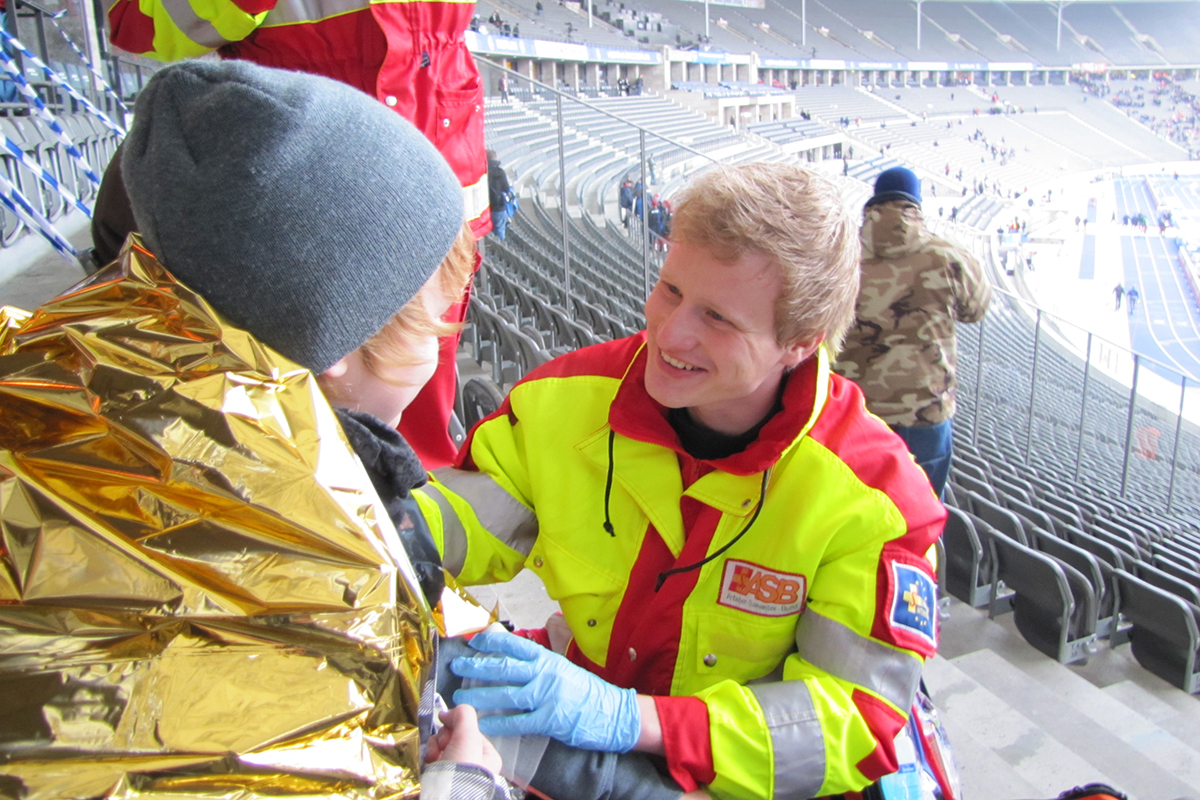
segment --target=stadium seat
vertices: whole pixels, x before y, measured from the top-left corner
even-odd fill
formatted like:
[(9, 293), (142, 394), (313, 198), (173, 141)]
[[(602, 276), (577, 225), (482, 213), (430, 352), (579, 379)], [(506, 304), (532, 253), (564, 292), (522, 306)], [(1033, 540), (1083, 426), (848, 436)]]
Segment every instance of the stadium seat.
[(975, 608), (987, 606), (991, 598), (990, 551), (981, 540), (969, 515), (955, 507), (947, 507), (948, 515), (942, 538), (945, 551), (945, 589), (953, 596)]
[(1189, 693), (1200, 693), (1200, 677), (1197, 673), (1198, 655), (1200, 648), (1200, 607), (1153, 585), (1125, 571), (1117, 571), (1116, 576), (1122, 601), (1122, 612), (1132, 623), (1130, 638), (1133, 655), (1142, 667)]
[(1146, 582), (1160, 589), (1194, 604), (1200, 606), (1200, 589), (1193, 584), (1145, 562), (1137, 562), (1131, 566), (1129, 571)]
[(996, 503), (970, 491), (975, 514), (1001, 533), (1024, 545), (1030, 544), (1023, 525), (1014, 513)]
[(469, 431), (480, 421), (495, 411), (503, 403), (503, 397), (493, 384), (484, 378), (477, 376), (466, 381), (461, 390), (462, 420), (464, 427)]
[[(1011, 601), (1015, 626), (1025, 639), (1038, 650), (1064, 664), (1086, 661), (1095, 650), (1097, 615), (1096, 598), (1086, 577), (1073, 568), (1003, 535), (997, 535), (990, 539), (996, 563), (994, 585), (1001, 580), (1015, 592)], [(988, 616), (995, 616), (998, 599), (993, 598)]]

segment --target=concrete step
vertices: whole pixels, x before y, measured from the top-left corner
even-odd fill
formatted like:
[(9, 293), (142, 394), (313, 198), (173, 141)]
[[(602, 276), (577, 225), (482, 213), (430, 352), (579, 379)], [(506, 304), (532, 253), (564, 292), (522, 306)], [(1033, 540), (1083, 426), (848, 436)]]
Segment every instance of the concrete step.
[[(1139, 800), (1168, 800), (1200, 793), (1200, 760), (1197, 753), (1161, 728), (1049, 659), (1039, 672), (1044, 682), (994, 651), (984, 650), (955, 658), (951, 663), (1022, 716), (1028, 727), (1021, 730), (1021, 738), (1010, 741), (1000, 738), (1000, 753), (1016, 766), (1033, 768), (1042, 782), (1038, 786), (1052, 790), (1051, 795), (1089, 780), (1104, 780)], [(1060, 673), (1047, 680), (1049, 672)]]
[(962, 782), (962, 793), (964, 800), (1010, 800), (1014, 798), (1052, 798), (1070, 787), (1093, 781), (1103, 781), (1107, 778), (1069, 748), (1048, 735), (1033, 722), (1018, 712), (1005, 700), (976, 681), (954, 663), (938, 656), (926, 663), (924, 674), (926, 684), (945, 724)]
[[(1054, 796), (1073, 785), (1103, 779), (1139, 800), (1171, 800), (1182, 797), (1200, 797), (1200, 722), (1200, 702), (1141, 669), (1128, 654), (1128, 646), (1114, 651), (1104, 644), (1088, 665), (1065, 667), (1033, 649), (1017, 633), (1009, 616), (990, 622), (983, 613), (956, 602), (942, 629), (941, 658), (926, 667), (927, 684), (945, 718), (965, 782), (971, 774), (974, 791), (963, 790), (968, 800), (987, 800), (1018, 796)], [(1008, 780), (992, 759), (982, 759), (970, 749), (981, 744), (1039, 791), (1034, 795), (1005, 794)], [(974, 763), (958, 755), (957, 741), (965, 734), (973, 739), (967, 746)]]
[(1144, 673), (1140, 678), (1128, 679), (1103, 688), (1106, 694), (1133, 709), (1196, 751), (1200, 751), (1200, 698), (1190, 695), (1148, 673)]

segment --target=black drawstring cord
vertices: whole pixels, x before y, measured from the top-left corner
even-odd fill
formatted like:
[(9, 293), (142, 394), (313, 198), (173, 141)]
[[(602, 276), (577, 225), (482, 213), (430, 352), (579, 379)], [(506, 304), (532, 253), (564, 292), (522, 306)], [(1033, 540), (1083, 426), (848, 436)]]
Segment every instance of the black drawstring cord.
[(613, 452), (615, 436), (615, 431), (610, 428), (608, 443), (608, 462), (604, 501), (605, 520), (603, 524), (603, 528), (610, 536), (615, 537), (615, 532), (610, 517), (609, 507), (614, 474), (614, 463)]
[(659, 591), (667, 578), (672, 575), (697, 569), (717, 558), (725, 552), (744, 536), (755, 522), (763, 507), (770, 473), (770, 468), (764, 471), (760, 493), (760, 498), (753, 515), (744, 528), (740, 531), (736, 537), (718, 550), (702, 560), (683, 567), (670, 569), (659, 574), (656, 583), (655, 592)]

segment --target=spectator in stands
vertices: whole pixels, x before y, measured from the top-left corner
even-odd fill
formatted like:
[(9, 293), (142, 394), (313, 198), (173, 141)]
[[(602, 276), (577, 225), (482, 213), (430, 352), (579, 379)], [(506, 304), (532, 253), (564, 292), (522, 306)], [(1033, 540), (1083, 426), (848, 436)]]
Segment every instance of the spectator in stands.
[(506, 229), (509, 216), (508, 206), (511, 194), (511, 188), (506, 172), (500, 163), (494, 150), (487, 149), (489, 203), (491, 211), (493, 233), (502, 241), (506, 241)]
[(962, 246), (928, 232), (922, 214), (920, 180), (909, 168), (894, 167), (879, 174), (873, 196), (866, 204), (860, 238), (863, 246), (862, 281), (855, 321), (835, 369), (861, 386), (870, 411), (884, 420), (904, 440), (940, 497), (948, 476), (952, 449), (952, 418), (955, 410), (956, 322), (976, 322), (984, 317), (992, 292), (976, 257)]
[[(437, 364), (439, 317), (466, 285), (475, 264), (474, 236), (462, 217), (461, 188), (450, 166), (418, 129), (359, 91), (331, 79), (237, 62), (194, 61), (160, 70), (141, 92), (121, 160), (128, 197), (145, 244), (133, 236), (125, 259), (103, 275), (108, 291), (89, 296), (82, 311), (90, 331), (114, 331), (113, 348), (58, 362), (59, 371), (108, 369), (95, 406), (54, 432), (41, 431), (38, 447), (79, 424), (121, 429), (121, 442), (72, 472), (71, 489), (106, 498), (112, 508), (88, 510), (116, 520), (126, 496), (135, 509), (129, 523), (156, 542), (149, 546), (99, 532), (78, 575), (147, 576), (87, 601), (94, 627), (70, 646), (105, 661), (94, 639), (109, 611), (114, 636), (126, 636), (129, 624), (159, 630), (167, 614), (185, 628), (218, 608), (240, 634), (188, 633), (211, 656), (188, 666), (187, 693), (218, 692), (230, 714), (192, 718), (193, 709), (164, 702), (142, 721), (190, 731), (207, 742), (258, 742), (227, 735), (246, 719), (261, 733), (294, 697), (297, 664), (354, 677), (339, 689), (385, 699), (358, 731), (340, 735), (319, 702), (288, 717), (281, 731), (307, 730), (330, 745), (332, 757), (310, 749), (298, 770), (268, 742), (255, 748), (262, 782), (302, 780), (318, 795), (342, 785), (343, 745), (367, 747), (359, 737), (386, 736), (419, 720), (416, 696), (400, 698), (399, 685), (418, 690), (428, 645), (364, 630), (352, 634), (319, 621), (359, 617), (401, 634), (428, 611), (400, 585), (378, 593), (369, 585), (395, 586), (406, 556), (381, 545), (385, 530), (352, 523), (377, 511), (390, 516), (427, 599), (440, 596), (442, 573), (435, 543), (410, 492), (426, 480), (423, 467), (393, 426)], [(431, 741), (428, 799), (506, 796), (493, 776), (500, 759), (479, 733), (470, 708), (445, 716), (449, 729)], [(403, 755), (391, 762), (384, 747), (357, 763), (378, 765), (354, 775), (363, 791), (390, 795), (409, 788)], [(365, 659), (351, 669), (330, 666), (336, 654), (371, 650), (381, 644), (398, 648), (399, 658)], [(64, 321), (73, 292), (55, 300), (60, 316), (39, 326), (42, 335), (72, 337)], [(223, 770), (245, 771), (235, 749), (194, 779), (219, 781)], [(257, 660), (255, 680), (247, 682), (224, 674), (238, 656)], [(204, 528), (203, 556), (163, 527), (179, 532), (193, 524)], [(156, 664), (157, 646), (112, 656), (126, 664)], [(292, 498), (285, 525), (277, 525), (279, 495)], [(155, 749), (131, 745), (129, 769)], [(132, 487), (127, 478), (134, 462), (149, 467)], [(188, 585), (163, 607), (162, 587)], [(10, 424), (0, 448), (21, 448)], [(249, 523), (255, 545), (228, 527)], [(141, 686), (148, 704), (167, 689)], [(330, 500), (339, 493), (359, 494), (348, 506)], [(152, 498), (170, 498), (163, 516)], [(310, 377), (338, 409), (336, 418)], [(244, 571), (203, 565), (241, 563)], [(298, 580), (306, 587), (295, 594), (284, 587)], [(357, 572), (341, 572), (351, 553)], [(0, 520), (13, 525), (10, 503)], [(334, 591), (320, 597), (322, 579)]]
[(626, 177), (620, 185), (618, 197), (619, 207), (619, 216), (622, 223), (627, 230), (630, 226), (633, 206), (634, 202), (634, 192), (632, 182)]
[(794, 165), (760, 163), (705, 171), (688, 188), (675, 216), (672, 245), (646, 306), (647, 332), (559, 357), (515, 386), (501, 410), (475, 428), (462, 453), (460, 470), (437, 471), (426, 500), (447, 515), (444, 544), (448, 568), (467, 584), (506, 580), (529, 565), (559, 601), (571, 635), (565, 657), (550, 650), (548, 632), (529, 632), (543, 647), (508, 634), (483, 634), (471, 647), (507, 657), (454, 660), (457, 674), (508, 684), (457, 691), (455, 698), (479, 707), (532, 712), (483, 718), (484, 733), (537, 733), (601, 753), (635, 750), (658, 753), (683, 789), (706, 785), (726, 797), (807, 797), (857, 790), (894, 768), (894, 738), (911, 705), (923, 658), (934, 652), (935, 583), (926, 553), (939, 536), (945, 512), (899, 439), (866, 412), (857, 386), (829, 372), (825, 347), (836, 350), (857, 296), (858, 250), (854, 225), (833, 182)]
[(660, 252), (663, 248), (663, 238), (664, 236), (662, 224), (662, 208), (659, 194), (654, 194), (650, 201), (650, 206), (647, 215), (647, 223), (652, 234), (652, 243), (655, 250)]
[[(498, 89), (501, 96), (501, 101), (505, 103), (509, 102), (509, 79), (507, 74), (501, 74), (498, 83)], [(489, 161), (489, 182), (491, 170), (490, 161)]]
[[(333, 4), (269, 0), (118, 0), (108, 10), (112, 43), (126, 51), (169, 62), (217, 51), (225, 59), (243, 59), (267, 66), (297, 70), (339, 79), (369, 94), (418, 127), (439, 148), (461, 182), (465, 213), (478, 239), (490, 229), (483, 133), (484, 85), (463, 37), (475, 5), (451, 0), (415, 0), (403, 3), (373, 3), (368, 0), (349, 0)], [(438, 371), (406, 414), (402, 432), (429, 467), (452, 463), (458, 448), (448, 433), (457, 386), (458, 334), (442, 339)], [(456, 324), (466, 319), (467, 298), (451, 307), (447, 320)], [(455, 114), (444, 114), (445, 96), (454, 96)]]
[(538, 16), (542, 16), (544, 11), (544, 7), (542, 1), (543, 0), (538, 0), (535, 7), (536, 15)]

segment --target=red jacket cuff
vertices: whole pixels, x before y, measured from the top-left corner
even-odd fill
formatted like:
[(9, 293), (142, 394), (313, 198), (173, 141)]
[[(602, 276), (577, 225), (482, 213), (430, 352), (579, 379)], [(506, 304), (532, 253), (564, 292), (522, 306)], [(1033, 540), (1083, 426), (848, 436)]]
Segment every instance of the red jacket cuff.
[(547, 628), (543, 628), (533, 629), (518, 629), (513, 631), (514, 635), (531, 640), (549, 650), (552, 650), (551, 642)]
[(686, 792), (694, 791), (704, 784), (709, 784), (715, 779), (707, 705), (700, 699), (688, 696), (676, 697), (655, 696), (654, 699), (661, 726), (668, 769), (671, 775)]

